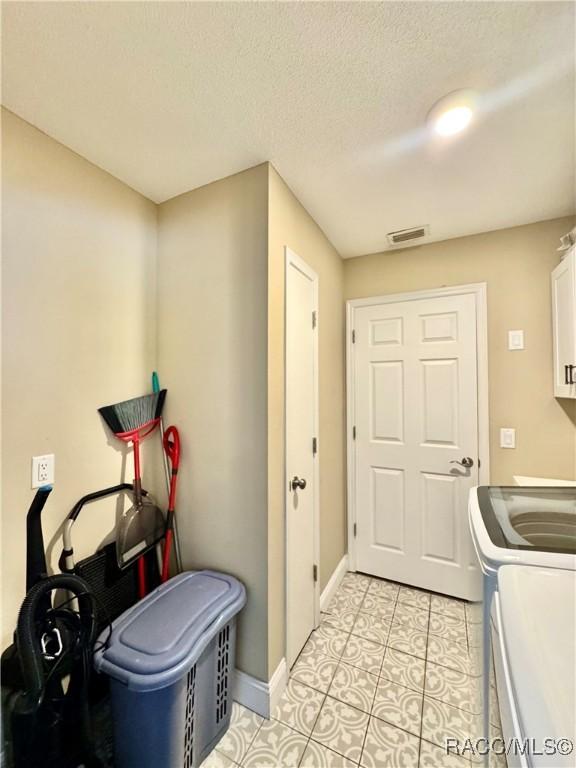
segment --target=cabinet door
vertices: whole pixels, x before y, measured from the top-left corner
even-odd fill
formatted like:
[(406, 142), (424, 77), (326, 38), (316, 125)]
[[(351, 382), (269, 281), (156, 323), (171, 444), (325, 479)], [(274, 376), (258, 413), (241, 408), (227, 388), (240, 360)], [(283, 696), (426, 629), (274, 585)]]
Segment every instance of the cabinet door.
[(573, 249), (556, 268), (552, 274), (553, 343), (554, 355), (554, 396), (576, 398), (576, 250)]

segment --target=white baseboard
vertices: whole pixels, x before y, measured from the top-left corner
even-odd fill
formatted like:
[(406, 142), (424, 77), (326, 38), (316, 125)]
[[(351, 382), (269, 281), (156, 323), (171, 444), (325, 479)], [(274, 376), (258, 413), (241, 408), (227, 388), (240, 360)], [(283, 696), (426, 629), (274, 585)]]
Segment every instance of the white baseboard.
[(286, 687), (288, 676), (286, 661), (283, 657), (269, 682), (262, 681), (239, 670), (235, 671), (234, 700), (265, 718), (269, 719)]
[(321, 594), (320, 601), (320, 610), (325, 611), (333, 596), (337, 590), (344, 576), (348, 570), (348, 555), (346, 554), (341, 560), (332, 575)]
[(270, 713), (272, 713), (276, 707), (287, 685), (288, 679), (288, 670), (286, 660), (283, 657), (269, 682), (269, 703)]

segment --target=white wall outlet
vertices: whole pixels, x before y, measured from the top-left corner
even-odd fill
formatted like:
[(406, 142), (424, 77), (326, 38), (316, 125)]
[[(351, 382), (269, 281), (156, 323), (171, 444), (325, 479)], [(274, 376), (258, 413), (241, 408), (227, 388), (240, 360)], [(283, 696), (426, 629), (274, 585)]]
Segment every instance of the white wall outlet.
[(515, 428), (500, 428), (500, 447), (504, 448), (515, 449)]
[(55, 458), (54, 454), (32, 457), (32, 489), (37, 488), (54, 483), (55, 469)]
[(523, 330), (512, 330), (508, 332), (508, 349), (513, 351), (518, 350), (524, 350), (524, 334)]

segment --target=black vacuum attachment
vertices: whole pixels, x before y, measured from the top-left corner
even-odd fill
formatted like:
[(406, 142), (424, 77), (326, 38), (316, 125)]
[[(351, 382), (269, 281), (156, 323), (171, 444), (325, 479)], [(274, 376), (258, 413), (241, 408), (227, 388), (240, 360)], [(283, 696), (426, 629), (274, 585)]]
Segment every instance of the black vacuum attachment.
[[(96, 625), (95, 599), (87, 583), (76, 575), (69, 574), (47, 575), (40, 515), (52, 488), (47, 486), (38, 490), (27, 515), (27, 558), (26, 581), (27, 593), (20, 609), (14, 643), (2, 656), (2, 685), (6, 692), (7, 722), (11, 743), (14, 768), (76, 768), (81, 765), (91, 768), (101, 768), (102, 764), (95, 753), (90, 725), (89, 690)], [(55, 602), (54, 595), (58, 590), (61, 602)]]

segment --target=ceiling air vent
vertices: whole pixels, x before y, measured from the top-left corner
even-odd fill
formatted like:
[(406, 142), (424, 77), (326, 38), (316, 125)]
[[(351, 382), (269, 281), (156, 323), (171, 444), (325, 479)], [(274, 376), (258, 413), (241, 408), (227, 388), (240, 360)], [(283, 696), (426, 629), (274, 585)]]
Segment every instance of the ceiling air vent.
[(412, 228), (389, 233), (387, 235), (388, 243), (392, 246), (399, 246), (408, 244), (412, 241), (426, 237), (428, 234), (428, 225), (417, 227)]

